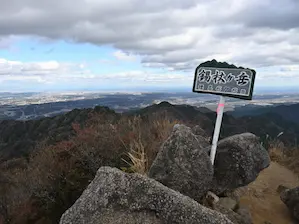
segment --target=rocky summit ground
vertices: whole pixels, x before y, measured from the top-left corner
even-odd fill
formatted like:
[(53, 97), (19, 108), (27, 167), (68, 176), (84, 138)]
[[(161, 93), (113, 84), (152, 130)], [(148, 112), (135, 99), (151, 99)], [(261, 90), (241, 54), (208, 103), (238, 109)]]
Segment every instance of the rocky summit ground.
[(296, 222), (292, 219), (289, 211), (285, 205), (280, 199), (279, 193), (277, 191), (278, 186), (282, 184), (286, 186), (291, 188), (299, 186), (299, 177), (291, 171), (284, 167), (274, 162), (272, 162), (270, 166), (261, 172), (256, 180), (252, 183), (248, 185), (244, 191), (239, 193), (242, 195), (241, 200), (241, 205), (245, 205), (249, 207), (252, 215), (253, 220), (253, 224), (295, 224)]

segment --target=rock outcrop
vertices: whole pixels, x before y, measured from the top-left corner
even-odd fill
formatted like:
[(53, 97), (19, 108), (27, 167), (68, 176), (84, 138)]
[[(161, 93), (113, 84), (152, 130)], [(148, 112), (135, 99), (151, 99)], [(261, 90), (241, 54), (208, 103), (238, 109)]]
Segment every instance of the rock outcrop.
[(207, 142), (203, 142), (195, 136), (190, 128), (183, 125), (175, 125), (171, 135), (163, 145), (152, 165), (149, 172), (149, 177), (150, 177), (173, 189), (198, 201), (200, 201), (202, 197), (208, 191), (211, 186), (213, 175), (213, 168), (208, 155), (203, 149)]
[(281, 200), (285, 203), (288, 208), (293, 216), (298, 220), (299, 220), (299, 187), (298, 187), (291, 189), (287, 189), (281, 192), (280, 196)]
[[(198, 127), (194, 129), (192, 134), (191, 129), (183, 125), (176, 125), (171, 136), (163, 145), (149, 171), (149, 176), (169, 187), (191, 197), (197, 201), (201, 200), (202, 196), (209, 190), (219, 195), (227, 191), (230, 191), (240, 187), (245, 186), (255, 180), (261, 171), (270, 165), (270, 160), (267, 150), (261, 146), (258, 137), (250, 133), (245, 133), (232, 136), (219, 141), (215, 161), (214, 167), (212, 167), (209, 158), (210, 147), (204, 137), (197, 136), (193, 134), (197, 129), (202, 130)], [(211, 183), (211, 176), (213, 172), (213, 180)]]
[(218, 143), (216, 156), (214, 166), (214, 177), (212, 191), (216, 193), (216, 194), (220, 194), (228, 190), (232, 190), (242, 186), (245, 186), (254, 181), (262, 170), (266, 168), (270, 165), (270, 159), (268, 153), (265, 148), (262, 147), (259, 141), (258, 137), (253, 134), (249, 133), (243, 133), (226, 138), (222, 140)]
[(170, 223), (175, 224), (233, 224), (227, 217), (222, 214), (207, 208), (201, 205), (192, 199), (177, 192), (161, 184), (154, 180), (139, 174), (131, 174), (125, 173), (115, 168), (105, 167), (101, 167), (98, 171), (95, 178), (72, 207), (65, 212), (60, 220), (60, 224), (124, 224), (166, 224)]
[[(249, 209), (240, 207), (237, 198), (223, 197), (217, 197), (247, 185), (256, 179), (260, 172), (271, 164), (268, 153), (261, 145), (257, 136), (250, 133), (246, 133), (232, 136), (219, 141), (214, 166), (212, 166), (209, 155), (210, 148), (205, 138), (194, 134), (190, 128), (183, 125), (175, 125), (172, 134), (163, 144), (149, 171), (148, 177), (137, 174), (131, 174), (125, 173), (115, 168), (103, 167), (99, 169), (95, 178), (74, 205), (63, 214), (60, 224), (68, 224), (72, 223), (81, 224), (101, 223), (110, 224), (166, 224), (171, 223), (176, 224), (191, 223), (214, 224), (251, 224), (252, 220)], [(298, 218), (299, 204), (299, 188), (292, 190), (284, 190), (281, 197), (297, 219)], [(203, 132), (199, 128), (198, 133)]]

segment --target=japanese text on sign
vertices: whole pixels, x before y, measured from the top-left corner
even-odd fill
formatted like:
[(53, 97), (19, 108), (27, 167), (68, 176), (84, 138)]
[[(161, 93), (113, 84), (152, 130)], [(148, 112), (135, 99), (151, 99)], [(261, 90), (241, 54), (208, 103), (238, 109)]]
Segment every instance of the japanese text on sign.
[(245, 98), (251, 97), (252, 92), (252, 88), (254, 80), (254, 76), (252, 71), (248, 69), (238, 69), (218, 68), (198, 67), (195, 72), (194, 89), (195, 92), (203, 92), (222, 95), (229, 95), (234, 96), (238, 98), (238, 96)]

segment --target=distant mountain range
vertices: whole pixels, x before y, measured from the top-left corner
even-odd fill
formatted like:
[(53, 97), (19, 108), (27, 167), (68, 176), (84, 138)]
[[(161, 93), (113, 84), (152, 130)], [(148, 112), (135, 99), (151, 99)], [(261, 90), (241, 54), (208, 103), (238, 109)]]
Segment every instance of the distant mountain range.
[[(132, 116), (139, 115), (144, 118), (154, 114), (167, 114), (168, 117), (184, 122), (190, 126), (199, 125), (206, 132), (208, 136), (212, 136), (216, 117), (215, 113), (205, 108), (186, 105), (173, 105), (165, 101), (158, 104), (154, 104), (145, 108), (134, 110), (120, 114), (106, 107), (96, 107), (93, 109), (75, 109), (70, 112), (52, 117), (25, 121), (6, 120), (0, 122), (0, 159), (6, 159), (28, 155), (37, 143), (41, 141), (52, 143), (67, 139), (74, 134), (72, 127), (73, 122), (80, 123), (83, 127), (89, 117), (90, 113), (102, 112), (117, 119), (122, 116)], [(279, 133), (284, 132), (279, 138), (286, 145), (293, 147), (299, 142), (299, 119), (297, 115), (299, 114), (299, 104), (283, 105), (275, 107), (255, 108), (244, 108), (224, 114), (220, 138), (223, 138), (235, 134), (245, 132), (251, 132), (259, 136), (264, 139), (267, 134), (271, 138), (275, 138)]]
[[(264, 108), (260, 108), (261, 112), (259, 114), (257, 109), (252, 115), (242, 116), (235, 116), (231, 114), (235, 112), (228, 112), (224, 113), (220, 138), (226, 137), (230, 135), (245, 132), (251, 132), (263, 138), (267, 135), (271, 138), (275, 138), (279, 133), (283, 132), (283, 136), (282, 134), (279, 139), (287, 145), (296, 145), (299, 139), (299, 117), (295, 116), (299, 113), (292, 108), (298, 108), (299, 104), (295, 104), (291, 106), (287, 105), (281, 106), (276, 111), (276, 107), (270, 107), (274, 110), (263, 110)], [(143, 115), (146, 114), (150, 114), (157, 111), (167, 111), (172, 116), (179, 120), (182, 120), (190, 125), (199, 125), (210, 135), (212, 135), (216, 118), (216, 113), (204, 108), (199, 108), (186, 105), (172, 105), (166, 102), (162, 102), (161, 104), (155, 105), (136, 111), (135, 113)], [(285, 113), (289, 115), (289, 119), (287, 119), (279, 113), (284, 107)]]
[(236, 117), (249, 116), (256, 116), (266, 114), (275, 114), (279, 115), (285, 120), (287, 120), (299, 124), (299, 104), (291, 104), (289, 105), (269, 106), (259, 107), (250, 105), (246, 105), (242, 107), (239, 107), (238, 109), (228, 113), (228, 114), (232, 115)]
[[(28, 120), (39, 119), (47, 117), (52, 117), (57, 115), (66, 113), (74, 109), (94, 108), (96, 106), (105, 106), (120, 113), (142, 108), (165, 101), (169, 102), (176, 105), (185, 104), (198, 107), (206, 107), (215, 110), (218, 100), (217, 96), (209, 94), (200, 94), (189, 92), (163, 92), (159, 93), (80, 93), (67, 93), (63, 94), (45, 93), (35, 94), (31, 93), (7, 94), (0, 93), (0, 120)], [(249, 110), (263, 107), (266, 105), (282, 105), (299, 102), (299, 93), (295, 94), (258, 94), (254, 95), (254, 99), (251, 101), (240, 100), (227, 97), (225, 110), (238, 110), (245, 105), (247, 110)]]

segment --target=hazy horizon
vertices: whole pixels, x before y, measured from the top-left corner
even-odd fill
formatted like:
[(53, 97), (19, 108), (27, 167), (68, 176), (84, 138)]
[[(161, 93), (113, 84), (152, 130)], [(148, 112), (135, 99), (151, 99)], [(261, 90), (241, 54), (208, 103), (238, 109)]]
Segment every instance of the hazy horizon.
[[(187, 87), (183, 88), (130, 88), (129, 90), (125, 88), (113, 89), (87, 89), (89, 88), (81, 89), (74, 89), (56, 90), (52, 90), (30, 91), (6, 91), (0, 90), (0, 93), (64, 93), (68, 92), (73, 93), (83, 92), (108, 93), (118, 93), (116, 92), (123, 93), (161, 93), (165, 92), (168, 93), (175, 92), (180, 93), (178, 92), (185, 93), (192, 93), (192, 87), (189, 88)], [(254, 90), (254, 94), (269, 93), (299, 93), (299, 88), (296, 86), (280, 86), (282, 87), (274, 86), (266, 87), (255, 87)]]

